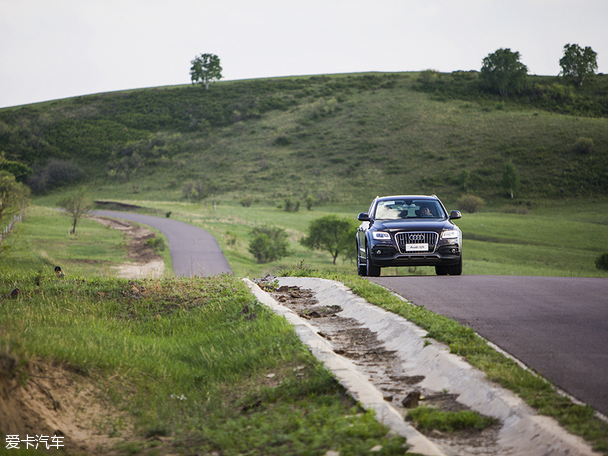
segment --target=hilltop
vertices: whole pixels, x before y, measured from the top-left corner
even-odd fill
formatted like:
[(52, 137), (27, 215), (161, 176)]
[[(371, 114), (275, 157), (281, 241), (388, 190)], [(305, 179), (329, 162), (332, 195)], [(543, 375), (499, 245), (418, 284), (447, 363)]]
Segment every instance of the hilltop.
[[(30, 181), (35, 191), (50, 191), (57, 187), (85, 181), (102, 198), (140, 199), (143, 193), (149, 200), (181, 201), (214, 195), (218, 199), (251, 196), (260, 200), (282, 203), (285, 199), (345, 202), (367, 202), (377, 194), (414, 193), (435, 193), (451, 201), (468, 192), (491, 201), (506, 198), (499, 184), (505, 164), (512, 161), (521, 177), (521, 187), (515, 196), (520, 199), (608, 196), (608, 119), (558, 113), (545, 103), (504, 100), (489, 95), (473, 96), (465, 90), (446, 96), (436, 78), (429, 84), (429, 73), (374, 73), (235, 81), (214, 83), (209, 91), (189, 85), (98, 94), (0, 110), (0, 150), (8, 159), (24, 162), (34, 169)], [(454, 73), (438, 80), (458, 80)]]

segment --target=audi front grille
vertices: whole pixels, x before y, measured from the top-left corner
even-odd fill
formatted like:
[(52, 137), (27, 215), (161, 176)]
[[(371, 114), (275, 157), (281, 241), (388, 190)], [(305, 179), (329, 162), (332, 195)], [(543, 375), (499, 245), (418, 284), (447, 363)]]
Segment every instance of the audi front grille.
[[(438, 234), (435, 232), (401, 232), (394, 235), (401, 253), (425, 253), (434, 252), (436, 248), (438, 238)], [(421, 250), (417, 247), (422, 247), (422, 244), (427, 244), (427, 250)]]

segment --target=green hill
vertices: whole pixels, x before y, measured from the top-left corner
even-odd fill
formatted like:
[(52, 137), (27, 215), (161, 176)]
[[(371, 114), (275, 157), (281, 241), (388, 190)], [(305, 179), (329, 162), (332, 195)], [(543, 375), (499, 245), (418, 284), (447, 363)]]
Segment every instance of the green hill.
[[(377, 194), (435, 193), (451, 201), (468, 192), (493, 201), (506, 197), (499, 184), (505, 164), (512, 161), (521, 177), (521, 186), (515, 197), (521, 199), (608, 196), (608, 120), (600, 117), (585, 117), (549, 112), (546, 103), (504, 101), (492, 96), (470, 96), (467, 92), (451, 98), (424, 84), (424, 77), (416, 73), (375, 73), (223, 82), (213, 84), (209, 91), (190, 85), (98, 94), (0, 110), (0, 149), (7, 159), (24, 162), (33, 168), (32, 187), (42, 193), (83, 179), (95, 188), (96, 195), (129, 199), (129, 194), (170, 201), (209, 196), (239, 198), (250, 195), (261, 200), (282, 202), (286, 199), (345, 202), (352, 200), (367, 202)], [(196, 192), (183, 192), (187, 182)]]

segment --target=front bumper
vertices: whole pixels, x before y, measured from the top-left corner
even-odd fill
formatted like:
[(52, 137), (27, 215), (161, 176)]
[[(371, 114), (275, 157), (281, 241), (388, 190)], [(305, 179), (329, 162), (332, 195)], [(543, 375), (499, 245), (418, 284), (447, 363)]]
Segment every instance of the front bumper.
[(395, 266), (435, 266), (439, 265), (444, 266), (455, 265), (460, 262), (462, 253), (458, 242), (449, 242), (443, 241), (431, 252), (409, 253), (402, 253), (393, 244), (383, 243), (376, 243), (370, 247), (371, 261), (374, 266), (384, 267)]

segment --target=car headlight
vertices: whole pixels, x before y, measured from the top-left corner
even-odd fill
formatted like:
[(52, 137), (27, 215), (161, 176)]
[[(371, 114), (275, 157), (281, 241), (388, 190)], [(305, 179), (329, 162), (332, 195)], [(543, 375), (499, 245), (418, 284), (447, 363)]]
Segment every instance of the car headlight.
[(446, 230), (441, 232), (441, 239), (451, 239), (458, 238), (459, 236), (459, 231), (457, 230)]
[(391, 238), (390, 234), (385, 232), (376, 231), (372, 233), (372, 235), (373, 239), (378, 240), (390, 240)]

